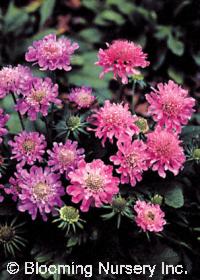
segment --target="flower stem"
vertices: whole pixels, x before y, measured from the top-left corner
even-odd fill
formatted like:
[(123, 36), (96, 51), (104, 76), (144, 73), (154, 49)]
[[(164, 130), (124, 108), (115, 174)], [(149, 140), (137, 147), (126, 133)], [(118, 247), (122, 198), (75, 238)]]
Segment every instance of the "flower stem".
[[(18, 111), (17, 111), (20, 122), (22, 129), (23, 130), (25, 130), (25, 126), (24, 125), (22, 116), (20, 112)], [(15, 106), (17, 103), (17, 101), (14, 93), (11, 93)]]
[(133, 80), (132, 91), (132, 95), (131, 108), (132, 113), (134, 113), (135, 112), (134, 107), (134, 97), (136, 84), (136, 80)]

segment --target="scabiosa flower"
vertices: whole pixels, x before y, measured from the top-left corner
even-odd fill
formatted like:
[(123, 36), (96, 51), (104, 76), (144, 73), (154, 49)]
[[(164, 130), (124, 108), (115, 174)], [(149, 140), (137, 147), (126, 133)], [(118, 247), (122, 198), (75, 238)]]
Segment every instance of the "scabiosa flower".
[(165, 127), (171, 130), (175, 130), (180, 133), (181, 129), (181, 125), (186, 125), (191, 116), (194, 111), (195, 100), (188, 96), (188, 91), (184, 89), (180, 86), (170, 80), (169, 82), (164, 84), (160, 83), (158, 85), (158, 90), (155, 90), (145, 96), (150, 105), (148, 111), (149, 113), (157, 123), (159, 126)]
[(9, 115), (8, 114), (4, 114), (3, 108), (2, 110), (0, 107), (0, 144), (1, 144), (3, 140), (2, 139), (2, 135), (3, 137), (6, 133), (7, 134), (8, 131), (7, 130), (5, 127), (6, 124), (9, 119)]
[(21, 177), (19, 182), (19, 186), (22, 192), (19, 195), (18, 210), (22, 212), (28, 211), (31, 216), (33, 220), (35, 220), (38, 212), (38, 210), (45, 222), (47, 219), (47, 214), (53, 211), (55, 206), (62, 207), (62, 202), (61, 198), (64, 194), (64, 190), (62, 186), (60, 180), (59, 182), (60, 175), (52, 173), (51, 169), (46, 167), (43, 171), (42, 167), (32, 166), (29, 172), (23, 169), (17, 171)]
[(11, 159), (15, 159), (19, 162), (20, 162), (19, 166), (23, 167), (26, 164), (33, 165), (37, 160), (40, 162), (42, 161), (42, 157), (45, 151), (46, 145), (46, 143), (44, 135), (41, 135), (37, 132), (29, 132), (23, 131), (14, 137), (14, 141), (9, 141), (8, 143), (12, 148), (12, 155)]
[(131, 186), (135, 186), (137, 181), (141, 181), (142, 179), (142, 172), (148, 169), (148, 157), (147, 148), (146, 144), (142, 141), (138, 140), (136, 140), (131, 143), (131, 141), (125, 141), (124, 143), (120, 142), (118, 142), (118, 149), (119, 149), (116, 155), (111, 156), (110, 159), (115, 165), (121, 166), (117, 169), (117, 173), (121, 174), (121, 184), (125, 184), (130, 182)]
[(92, 89), (88, 87), (82, 86), (84, 87), (76, 88), (72, 89), (69, 95), (68, 96), (69, 101), (75, 103), (78, 108), (79, 109), (83, 109), (88, 108), (93, 104), (95, 100), (95, 96), (92, 95)]
[(134, 208), (137, 214), (135, 221), (138, 226), (141, 227), (144, 232), (148, 231), (155, 232), (159, 232), (163, 230), (163, 226), (167, 223), (166, 222), (164, 218), (165, 215), (163, 211), (161, 210), (160, 205), (138, 200), (135, 205)]
[(16, 106), (16, 108), (23, 116), (26, 112), (27, 113), (31, 120), (36, 120), (37, 116), (39, 112), (45, 117), (48, 113), (48, 109), (51, 103), (53, 103), (57, 105), (61, 105), (61, 101), (57, 98), (58, 96), (58, 86), (57, 84), (53, 84), (51, 79), (49, 78), (41, 79), (43, 78), (36, 78), (36, 77), (28, 81), (23, 91), (23, 98), (19, 100)]
[(68, 38), (64, 37), (57, 39), (55, 34), (48, 34), (50, 35), (46, 35), (43, 39), (36, 41), (33, 42), (33, 45), (28, 48), (28, 51), (25, 56), (26, 61), (38, 63), (38, 64), (41, 68), (41, 70), (48, 70), (48, 69), (52, 71), (56, 69), (63, 69), (66, 71), (70, 71), (71, 69), (70, 63), (71, 57), (73, 54), (75, 50), (79, 48), (79, 45), (76, 43), (71, 43), (71, 42)]
[(21, 175), (19, 173), (15, 172), (15, 177), (11, 177), (9, 180), (9, 187), (5, 187), (4, 189), (5, 193), (12, 196), (12, 200), (15, 201), (17, 201), (20, 193), (21, 193), (20, 182)]
[(71, 185), (67, 187), (67, 193), (72, 196), (72, 202), (78, 203), (82, 200), (81, 208), (80, 206), (81, 211), (86, 212), (89, 210), (90, 205), (97, 207), (101, 207), (105, 203), (111, 203), (113, 195), (117, 194), (119, 190), (118, 187), (119, 182), (118, 178), (112, 176), (112, 172), (113, 168), (109, 165), (105, 165), (101, 160), (97, 159), (92, 161), (91, 163), (87, 163), (83, 160), (79, 162), (76, 170), (69, 173), (69, 177), (71, 181)]
[(134, 134), (138, 134), (139, 133), (139, 129), (135, 123), (137, 119), (137, 117), (132, 115), (127, 104), (119, 103), (121, 104), (114, 104), (116, 103), (111, 104), (109, 100), (106, 100), (104, 106), (94, 113), (91, 117), (91, 123), (97, 127), (94, 129), (96, 137), (100, 139), (102, 138), (102, 143), (104, 147), (105, 143), (105, 142), (107, 138), (109, 139), (112, 144), (113, 142), (113, 136), (117, 139), (123, 138), (127, 136), (131, 138)]
[(5, 97), (9, 92), (12, 92), (18, 94), (23, 90), (24, 83), (30, 78), (32, 77), (32, 74), (30, 68), (28, 67), (23, 66), (19, 64), (18, 66), (14, 67), (11, 66), (5, 67), (4, 66), (0, 72), (0, 99)]
[(148, 151), (150, 159), (150, 166), (151, 164), (154, 171), (158, 171), (158, 173), (161, 177), (165, 178), (166, 177), (166, 173), (164, 173), (168, 170), (171, 171), (174, 175), (178, 174), (180, 169), (182, 168), (185, 161), (185, 157), (184, 155), (183, 148), (180, 146), (181, 142), (175, 134), (164, 129), (163, 130), (159, 127), (157, 127), (157, 129), (153, 132), (148, 134), (147, 137), (147, 143)]
[(135, 44), (126, 40), (115, 40), (111, 45), (107, 44), (107, 50), (100, 49), (98, 55), (98, 62), (96, 62), (96, 65), (100, 66), (104, 69), (100, 75), (100, 78), (103, 78), (104, 74), (109, 72), (113, 72), (115, 80), (116, 79), (121, 77), (123, 85), (128, 83), (128, 76), (136, 74), (139, 72), (135, 69), (139, 67), (145, 68), (150, 64), (146, 59), (148, 54), (143, 53), (141, 46)]
[(75, 141), (67, 140), (65, 144), (61, 143), (53, 143), (53, 147), (52, 151), (50, 150), (47, 151), (50, 157), (49, 158), (48, 165), (51, 167), (52, 171), (58, 171), (62, 174), (64, 172), (67, 178), (69, 172), (74, 170), (77, 166), (78, 161), (79, 161), (84, 158), (84, 149), (78, 149), (78, 143)]

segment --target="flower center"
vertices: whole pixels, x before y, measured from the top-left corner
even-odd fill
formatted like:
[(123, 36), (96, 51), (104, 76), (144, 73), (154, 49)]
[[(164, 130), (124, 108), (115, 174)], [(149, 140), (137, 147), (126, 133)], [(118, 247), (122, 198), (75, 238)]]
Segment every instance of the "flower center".
[(0, 229), (0, 242), (4, 242), (3, 243), (11, 241), (13, 238), (15, 233), (13, 229), (12, 228), (5, 225), (6, 226), (1, 226)]
[(74, 131), (75, 130), (79, 128), (81, 124), (81, 121), (79, 117), (77, 116), (72, 116), (68, 119), (67, 124), (70, 130)]
[(81, 105), (85, 105), (85, 106), (90, 104), (91, 100), (91, 96), (86, 93), (81, 93), (77, 96), (77, 100)]
[(103, 184), (103, 179), (100, 175), (94, 174), (88, 174), (88, 175), (85, 181), (87, 187), (91, 190), (95, 192), (100, 190), (102, 188)]
[(136, 167), (138, 159), (138, 155), (134, 153), (132, 153), (128, 155), (126, 159), (126, 161), (130, 167), (134, 168), (135, 167)]
[(163, 157), (161, 156), (168, 158), (171, 154), (172, 156), (172, 152), (171, 145), (169, 142), (164, 143), (166, 142), (162, 143), (160, 143), (162, 144), (156, 147), (156, 152), (159, 156)]
[(179, 102), (178, 104), (176, 99), (175, 101), (174, 98), (170, 96), (171, 97), (166, 97), (165, 101), (164, 99), (163, 102), (162, 107), (164, 112), (171, 116), (179, 114), (181, 108), (180, 107)]
[(69, 150), (64, 149), (60, 151), (59, 156), (60, 161), (65, 164), (69, 164), (73, 162), (74, 162), (75, 158), (74, 152)]
[(65, 221), (70, 223), (74, 223), (78, 221), (79, 219), (79, 211), (75, 208), (71, 206), (64, 206), (59, 210), (60, 214), (60, 218)]
[(193, 154), (193, 158), (196, 160), (200, 160), (200, 148), (196, 148), (195, 150), (194, 148)]
[(59, 52), (59, 48), (56, 44), (50, 43), (52, 44), (46, 44), (43, 49), (44, 49), (45, 54), (50, 57), (55, 55)]
[(39, 103), (40, 102), (42, 101), (45, 96), (45, 92), (43, 91), (34, 91), (32, 95), (33, 100)]
[(33, 192), (37, 199), (43, 200), (48, 194), (49, 192), (49, 186), (46, 184), (42, 182), (37, 183), (34, 187)]
[(152, 211), (148, 211), (146, 215), (145, 215), (147, 219), (147, 220), (152, 221), (154, 221), (155, 215)]
[(33, 140), (29, 139), (27, 140), (25, 140), (22, 146), (23, 146), (23, 148), (26, 152), (30, 152), (35, 149), (35, 142)]

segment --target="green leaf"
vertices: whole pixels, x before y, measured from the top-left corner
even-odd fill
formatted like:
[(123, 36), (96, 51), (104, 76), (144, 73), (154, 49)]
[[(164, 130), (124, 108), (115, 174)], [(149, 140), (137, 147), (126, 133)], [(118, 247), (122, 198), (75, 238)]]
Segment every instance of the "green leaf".
[(180, 184), (176, 183), (176, 184), (170, 186), (166, 191), (164, 197), (165, 195), (165, 203), (169, 206), (175, 208), (179, 208), (183, 206), (184, 204), (184, 198), (182, 188)]
[(125, 21), (124, 17), (120, 14), (114, 11), (110, 10), (104, 10), (102, 13), (98, 14), (96, 18), (95, 19), (95, 23), (99, 25), (107, 25), (109, 22), (114, 23), (118, 25), (122, 25), (126, 22)]
[(171, 33), (171, 26), (166, 26), (160, 25), (158, 26), (157, 26), (156, 30), (157, 28), (157, 30), (154, 36), (158, 39), (163, 39), (168, 38), (168, 37)]
[(9, 6), (7, 12), (4, 17), (4, 27), (3, 25), (4, 31), (7, 33), (16, 31), (18, 34), (19, 32), (21, 27), (27, 22), (29, 18), (27, 12), (26, 14), (25, 10), (18, 8), (14, 5), (13, 1), (11, 1)]
[(67, 242), (67, 247), (69, 247), (67, 248), (72, 247), (78, 244), (78, 237), (74, 236), (73, 236), (69, 238)]
[(82, 2), (82, 6), (87, 8), (88, 9), (89, 9), (95, 12), (98, 11), (99, 7), (99, 5), (98, 1), (84, 0), (80, 1)]
[(101, 41), (101, 34), (98, 29), (94, 28), (87, 28), (85, 29), (84, 29), (80, 32), (79, 33), (80, 37), (84, 39), (87, 42), (92, 43), (96, 43)]
[(52, 15), (55, 4), (56, 1), (54, 0), (45, 0), (42, 5), (40, 9), (40, 26), (42, 26), (51, 15)]
[(173, 67), (169, 67), (168, 72), (169, 77), (175, 81), (176, 82), (180, 84), (184, 83), (183, 82), (183, 80), (184, 76), (183, 78), (183, 73), (178, 71), (174, 68)]
[(200, 51), (196, 52), (198, 53), (193, 53), (192, 56), (195, 62), (199, 67), (200, 65)]
[(168, 37), (167, 44), (168, 47), (172, 52), (173, 53), (178, 56), (182, 56), (184, 52), (184, 46), (183, 42), (182, 42), (173, 36), (171, 35)]

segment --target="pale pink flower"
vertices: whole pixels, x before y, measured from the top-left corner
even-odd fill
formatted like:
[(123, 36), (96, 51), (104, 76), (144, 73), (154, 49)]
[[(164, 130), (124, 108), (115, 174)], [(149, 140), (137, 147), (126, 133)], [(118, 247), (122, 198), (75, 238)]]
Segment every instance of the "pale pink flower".
[(0, 99), (5, 97), (5, 96), (11, 92), (14, 93), (19, 94), (22, 92), (25, 81), (26, 81), (33, 76), (32, 75), (30, 68), (28, 67), (23, 66), (19, 64), (18, 66), (14, 67), (10, 66), (6, 67), (3, 67), (0, 71)]
[(166, 223), (165, 218), (164, 220), (165, 214), (162, 210), (161, 211), (160, 205), (138, 200), (135, 205), (134, 208), (135, 212), (136, 210), (137, 215), (135, 219), (136, 223), (139, 227), (141, 227), (144, 232), (148, 231), (153, 232), (158, 232), (163, 231), (163, 227)]
[(121, 104), (114, 104), (116, 103), (111, 104), (109, 100), (106, 100), (104, 106), (102, 107), (93, 114), (90, 119), (92, 124), (97, 128), (93, 129), (97, 138), (102, 139), (102, 144), (105, 145), (105, 142), (107, 138), (109, 139), (111, 143), (113, 143), (113, 139), (114, 137), (119, 140), (121, 138), (127, 137), (130, 138), (135, 134), (139, 134), (139, 129), (136, 125), (135, 123), (137, 119), (138, 118), (130, 113), (128, 104), (119, 103)]
[(119, 178), (113, 177), (112, 173), (113, 169), (111, 165), (105, 165), (102, 160), (97, 159), (92, 161), (91, 163), (87, 163), (83, 160), (79, 162), (76, 170), (69, 173), (68, 176), (69, 176), (71, 185), (67, 186), (67, 193), (72, 196), (72, 202), (77, 203), (82, 202), (80, 209), (84, 212), (88, 211), (90, 206), (101, 207), (105, 203), (111, 203), (113, 196), (118, 193), (119, 189), (118, 190)]
[(35, 220), (38, 212), (40, 213), (44, 221), (48, 220), (47, 219), (47, 214), (54, 212), (55, 207), (60, 207), (63, 203), (60, 197), (64, 195), (64, 190), (61, 183), (59, 174), (55, 174), (48, 168), (42, 169), (42, 167), (32, 166), (29, 172), (27, 170), (23, 169), (18, 170), (18, 178), (20, 178), (19, 182), (18, 182), (20, 190), (19, 197), (18, 206), (18, 210), (22, 212), (28, 211), (31, 216), (33, 220)]
[(171, 130), (175, 130), (180, 133), (181, 129), (181, 125), (186, 125), (191, 116), (194, 111), (195, 99), (188, 96), (188, 91), (184, 89), (180, 86), (170, 80), (169, 82), (164, 84), (160, 83), (157, 86), (158, 90), (155, 90), (145, 96), (150, 105), (148, 111), (148, 112), (153, 118), (159, 126), (165, 127)]
[(119, 76), (122, 80), (123, 85), (128, 83), (128, 76), (138, 74), (137, 68), (140, 67), (145, 68), (150, 64), (146, 59), (148, 54), (143, 53), (141, 46), (135, 44), (126, 40), (115, 40), (111, 45), (107, 44), (108, 48), (104, 50), (100, 48), (98, 55), (98, 62), (96, 62), (96, 65), (100, 66), (104, 69), (100, 75), (100, 78), (103, 78), (104, 74), (109, 72), (113, 72), (114, 77), (116, 80)]
[(146, 144), (142, 141), (138, 140), (136, 140), (131, 143), (131, 141), (120, 142), (119, 140), (118, 145), (118, 150), (117, 154), (110, 157), (110, 159), (115, 165), (119, 165), (119, 168), (115, 171), (117, 171), (117, 173), (121, 174), (121, 184), (125, 184), (130, 182), (131, 186), (135, 186), (137, 182), (142, 180), (142, 176), (143, 172), (144, 171), (148, 169), (148, 157), (147, 148)]
[(1, 144), (3, 140), (2, 137), (2, 136), (6, 135), (8, 131), (5, 127), (6, 124), (9, 119), (9, 115), (8, 114), (4, 114), (3, 108), (2, 110), (0, 107), (0, 144)]
[(62, 174), (65, 173), (65, 176), (68, 177), (68, 173), (76, 168), (79, 161), (84, 158), (84, 149), (78, 149), (78, 142), (69, 140), (67, 140), (65, 144), (61, 143), (53, 143), (53, 147), (52, 151), (48, 149), (47, 153), (49, 154), (48, 166), (50, 166), (52, 171), (58, 171)]
[(78, 108), (79, 109), (83, 109), (88, 108), (93, 104), (95, 100), (95, 96), (93, 95), (92, 94), (92, 89), (88, 87), (83, 86), (79, 88), (73, 88), (68, 96), (69, 101), (75, 103), (75, 104)]
[(148, 134), (147, 137), (147, 143), (148, 151), (150, 159), (150, 166), (151, 164), (153, 170), (158, 172), (159, 175), (164, 178), (166, 177), (166, 172), (167, 170), (171, 171), (174, 175), (177, 175), (182, 168), (185, 161), (186, 160), (184, 154), (183, 149), (181, 146), (181, 142), (175, 134), (159, 127), (157, 127), (155, 131)]
[(49, 107), (52, 103), (58, 105), (62, 104), (60, 99), (58, 99), (58, 86), (57, 84), (53, 84), (51, 79), (49, 78), (41, 79), (43, 78), (37, 78), (35, 77), (28, 81), (23, 91), (23, 98), (18, 100), (16, 107), (16, 108), (23, 116), (26, 112), (31, 120), (36, 120), (38, 112), (39, 113), (40, 112), (43, 116), (47, 116)]
[(48, 69), (52, 71), (58, 69), (64, 69), (65, 71), (69, 71), (71, 70), (71, 66), (70, 64), (71, 60), (71, 56), (73, 55), (75, 50), (79, 48), (79, 45), (76, 43), (71, 43), (71, 42), (68, 38), (64, 37), (57, 39), (55, 34), (48, 34), (50, 35), (46, 35), (43, 39), (36, 41), (33, 42), (33, 45), (28, 48), (28, 51), (25, 56), (26, 61), (30, 62), (34, 62), (34, 64), (38, 64), (40, 66), (41, 70), (48, 70)]
[(32, 165), (37, 161), (41, 162), (43, 159), (42, 157), (45, 152), (46, 144), (45, 138), (44, 135), (40, 134), (37, 132), (29, 132), (23, 131), (14, 137), (14, 141), (9, 141), (8, 143), (12, 148), (12, 155), (11, 159), (15, 159), (19, 162), (18, 166), (23, 167), (25, 164)]

